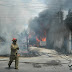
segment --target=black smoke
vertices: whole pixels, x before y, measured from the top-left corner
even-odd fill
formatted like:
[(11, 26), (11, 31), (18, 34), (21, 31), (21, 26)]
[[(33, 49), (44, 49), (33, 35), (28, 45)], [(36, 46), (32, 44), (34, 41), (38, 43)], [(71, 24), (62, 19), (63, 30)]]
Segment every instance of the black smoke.
[(43, 11), (39, 13), (38, 17), (36, 17), (32, 20), (30, 21), (29, 28), (34, 31), (37, 36), (41, 36), (44, 35), (44, 31), (46, 31), (47, 41), (47, 43), (51, 44), (52, 42), (53, 46), (54, 47), (58, 46), (56, 47), (61, 48), (63, 46), (64, 38), (64, 37), (68, 35), (68, 32), (66, 28), (63, 20), (64, 18), (64, 12), (62, 11), (68, 11), (69, 9), (70, 7), (71, 9), (71, 0), (53, 0), (47, 1), (49, 0), (45, 1), (47, 2), (47, 8), (49, 9), (46, 9)]
[(34, 18), (34, 19), (30, 21), (29, 28), (34, 31), (37, 36), (40, 36), (41, 34), (41, 36), (45, 34), (43, 33), (47, 32), (45, 31), (49, 29), (53, 16), (54, 12), (53, 12), (49, 10), (46, 10), (44, 11), (40, 13), (39, 12), (39, 16)]

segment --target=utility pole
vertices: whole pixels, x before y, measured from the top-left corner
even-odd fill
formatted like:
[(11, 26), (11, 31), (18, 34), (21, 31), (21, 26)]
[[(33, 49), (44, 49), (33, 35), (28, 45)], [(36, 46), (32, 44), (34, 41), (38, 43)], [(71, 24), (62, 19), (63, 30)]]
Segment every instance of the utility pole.
[(27, 47), (27, 51), (29, 51), (29, 40), (27, 31), (25, 31), (26, 39), (27, 43), (26, 41)]
[(27, 50), (30, 51), (28, 50), (29, 44), (28, 33), (27, 36)]

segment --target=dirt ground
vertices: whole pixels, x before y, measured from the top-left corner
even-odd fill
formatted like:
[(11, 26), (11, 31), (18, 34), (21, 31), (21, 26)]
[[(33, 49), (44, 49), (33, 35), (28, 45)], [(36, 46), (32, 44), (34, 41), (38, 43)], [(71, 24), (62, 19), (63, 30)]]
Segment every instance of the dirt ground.
[(69, 67), (71, 64), (72, 59), (72, 55), (68, 55), (60, 54), (60, 55), (54, 50), (46, 49), (44, 48), (30, 47), (30, 51), (33, 52), (35, 52), (41, 55), (37, 56), (38, 57), (19, 57), (19, 69), (17, 70), (14, 69), (14, 61), (12, 64), (10, 69), (9, 70), (8, 65), (9, 57), (0, 57), (0, 72), (11, 72), (9, 71), (14, 72), (72, 72), (71, 67)]

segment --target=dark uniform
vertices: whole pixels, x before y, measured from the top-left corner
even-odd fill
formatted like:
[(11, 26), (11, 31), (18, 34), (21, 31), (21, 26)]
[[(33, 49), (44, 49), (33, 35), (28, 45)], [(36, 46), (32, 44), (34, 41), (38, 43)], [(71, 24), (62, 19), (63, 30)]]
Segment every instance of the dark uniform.
[(14, 59), (15, 61), (15, 69), (18, 69), (18, 63), (19, 59), (17, 50), (19, 50), (19, 48), (17, 44), (12, 43), (11, 47), (11, 51), (10, 60), (8, 64), (9, 68), (12, 63)]

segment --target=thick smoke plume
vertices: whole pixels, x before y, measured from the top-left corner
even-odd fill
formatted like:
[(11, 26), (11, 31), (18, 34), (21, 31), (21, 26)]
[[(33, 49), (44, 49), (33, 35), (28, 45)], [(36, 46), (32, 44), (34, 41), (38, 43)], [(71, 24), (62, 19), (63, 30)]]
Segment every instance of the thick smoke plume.
[[(47, 8), (49, 8), (45, 10), (40, 13), (39, 13), (38, 17), (36, 17), (32, 20), (31, 21), (29, 26), (32, 31), (34, 31), (37, 36), (41, 36), (44, 35), (44, 31), (46, 31), (47, 41), (47, 45), (48, 43), (47, 47), (48, 45), (51, 49), (52, 43), (54, 48), (55, 47), (61, 48), (65, 46), (66, 42), (67, 42), (66, 37), (68, 34), (68, 30), (66, 28), (64, 21), (65, 17), (64, 19), (65, 13), (65, 12), (69, 10), (72, 6), (72, 1), (70, 0), (46, 0)], [(51, 43), (51, 47), (50, 45)]]

